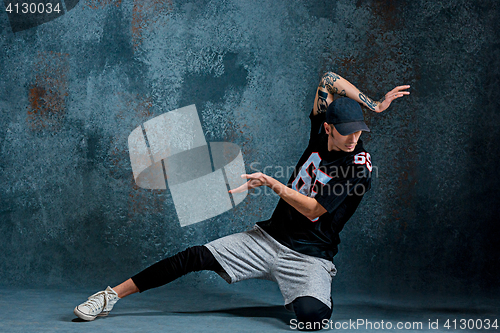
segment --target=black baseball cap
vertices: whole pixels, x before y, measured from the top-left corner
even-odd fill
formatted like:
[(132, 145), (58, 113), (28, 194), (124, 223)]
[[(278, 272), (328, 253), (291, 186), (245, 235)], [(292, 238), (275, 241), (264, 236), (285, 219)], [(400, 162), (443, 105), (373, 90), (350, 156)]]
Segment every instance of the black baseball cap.
[(370, 130), (365, 123), (362, 110), (358, 102), (350, 98), (343, 97), (334, 101), (328, 106), (326, 114), (326, 122), (329, 124), (333, 124), (339, 133), (344, 136), (351, 134), (358, 131), (363, 131), (370, 132)]

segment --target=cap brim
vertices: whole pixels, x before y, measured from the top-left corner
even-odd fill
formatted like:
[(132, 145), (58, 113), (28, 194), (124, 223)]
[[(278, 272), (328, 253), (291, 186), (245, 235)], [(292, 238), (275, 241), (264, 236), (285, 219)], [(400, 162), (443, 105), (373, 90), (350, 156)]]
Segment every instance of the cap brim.
[(334, 125), (336, 130), (343, 136), (347, 136), (348, 135), (359, 131), (363, 131), (370, 132), (370, 130), (364, 122), (365, 121), (360, 121), (356, 122), (351, 122), (338, 124)]

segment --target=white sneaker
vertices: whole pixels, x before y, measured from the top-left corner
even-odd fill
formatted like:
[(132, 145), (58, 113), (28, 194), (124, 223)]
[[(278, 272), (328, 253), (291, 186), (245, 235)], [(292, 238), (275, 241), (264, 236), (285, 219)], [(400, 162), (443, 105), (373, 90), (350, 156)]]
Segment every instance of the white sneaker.
[(117, 294), (112, 288), (108, 286), (106, 290), (98, 292), (90, 296), (87, 301), (77, 306), (74, 310), (74, 314), (80, 318), (87, 321), (92, 321), (98, 316), (107, 316), (112, 309), (115, 303), (120, 299)]

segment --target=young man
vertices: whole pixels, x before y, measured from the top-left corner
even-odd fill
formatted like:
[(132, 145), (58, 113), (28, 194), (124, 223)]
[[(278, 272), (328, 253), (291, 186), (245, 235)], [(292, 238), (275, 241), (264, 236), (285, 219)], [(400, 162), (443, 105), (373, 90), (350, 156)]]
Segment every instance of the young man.
[[(189, 272), (203, 270), (213, 270), (230, 283), (252, 278), (268, 279), (277, 282), (284, 298), (286, 308), (295, 312), (297, 318), (296, 325), (298, 329), (321, 329), (322, 320), (330, 318), (332, 311), (331, 288), (332, 277), (337, 273), (332, 261), (340, 242), (339, 233), (358, 206), (364, 194), (370, 189), (372, 168), (370, 154), (366, 152), (360, 139), (361, 131), (368, 131), (359, 102), (375, 112), (381, 112), (388, 108), (393, 100), (408, 94), (408, 86), (398, 86), (385, 95), (380, 101), (374, 101), (364, 95), (353, 85), (335, 73), (325, 73), (317, 89), (313, 108), (309, 116), (311, 120), (311, 132), (308, 146), (297, 164), (287, 186), (260, 172), (241, 176), (249, 181), (231, 192), (237, 192), (262, 186), (269, 186), (281, 197), (270, 220), (259, 222), (250, 230), (221, 238), (200, 246), (194, 246), (156, 263), (119, 285), (96, 293), (74, 309), (74, 313), (81, 319), (90, 320), (107, 315), (117, 301), (128, 295), (161, 286)], [(335, 94), (342, 96), (334, 101)]]

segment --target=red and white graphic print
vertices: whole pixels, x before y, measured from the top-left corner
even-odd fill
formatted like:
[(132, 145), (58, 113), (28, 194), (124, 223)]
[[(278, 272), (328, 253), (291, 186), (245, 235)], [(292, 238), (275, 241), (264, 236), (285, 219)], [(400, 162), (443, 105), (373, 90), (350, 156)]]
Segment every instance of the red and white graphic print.
[(365, 164), (367, 168), (370, 172), (372, 171), (372, 167), (371, 158), (370, 154), (366, 152), (361, 152), (354, 156), (354, 164), (358, 164), (360, 165)]
[(324, 185), (332, 178), (317, 168), (320, 166), (321, 158), (317, 152), (313, 152), (307, 160), (302, 166), (297, 176), (292, 183), (292, 188), (300, 193), (313, 198), (318, 193), (314, 189), (317, 182), (318, 182)]

